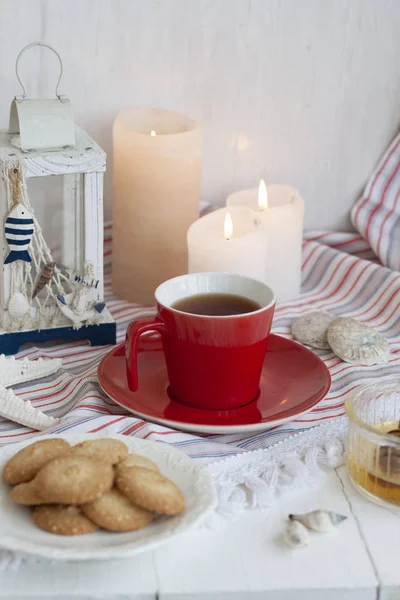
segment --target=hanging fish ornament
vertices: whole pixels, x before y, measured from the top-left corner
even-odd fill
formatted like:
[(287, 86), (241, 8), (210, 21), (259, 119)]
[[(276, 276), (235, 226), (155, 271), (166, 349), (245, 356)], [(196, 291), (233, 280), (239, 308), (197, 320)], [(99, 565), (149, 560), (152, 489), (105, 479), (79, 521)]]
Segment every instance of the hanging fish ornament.
[(46, 264), (41, 273), (39, 279), (36, 284), (32, 294), (32, 299), (36, 297), (38, 294), (52, 278), (56, 264), (54, 261)]
[(10, 251), (3, 264), (8, 264), (20, 260), (27, 262), (32, 262), (31, 257), (27, 249), (31, 242), (34, 231), (34, 223), (33, 216), (22, 203), (18, 203), (12, 208), (5, 221), (5, 235)]

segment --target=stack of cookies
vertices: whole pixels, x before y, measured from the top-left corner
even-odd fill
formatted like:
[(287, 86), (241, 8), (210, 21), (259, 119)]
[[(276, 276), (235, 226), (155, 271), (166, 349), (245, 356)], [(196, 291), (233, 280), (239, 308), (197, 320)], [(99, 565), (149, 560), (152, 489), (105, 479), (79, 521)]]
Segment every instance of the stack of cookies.
[(64, 439), (54, 438), (36, 442), (22, 449), (6, 463), (3, 472), (3, 480), (12, 486), (11, 497), (15, 503), (33, 507), (33, 520), (38, 527), (51, 533), (65, 535), (76, 535), (90, 533), (99, 528), (114, 532), (133, 531), (147, 526), (156, 515), (176, 515), (181, 513), (185, 508), (184, 495), (174, 483), (162, 475), (157, 465), (143, 456), (128, 453), (128, 448), (123, 442), (111, 438), (86, 441), (72, 446)]

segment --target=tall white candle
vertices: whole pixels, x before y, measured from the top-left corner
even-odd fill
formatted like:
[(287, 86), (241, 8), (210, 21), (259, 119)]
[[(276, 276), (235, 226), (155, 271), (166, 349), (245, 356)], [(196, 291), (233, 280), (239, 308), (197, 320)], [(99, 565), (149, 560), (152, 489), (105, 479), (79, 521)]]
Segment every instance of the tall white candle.
[(275, 292), (279, 303), (295, 298), (300, 294), (301, 282), (301, 273), (302, 241), (304, 210), (304, 201), (298, 192), (292, 187), (285, 185), (271, 185), (266, 187), (265, 183), (261, 180), (259, 188), (249, 189), (237, 192), (229, 196), (226, 204), (229, 209), (242, 206), (253, 210), (264, 227), (267, 235), (267, 253), (264, 280)]
[(113, 130), (114, 150), (114, 170), (113, 259), (112, 285), (115, 293), (126, 300), (144, 304), (153, 304), (155, 288), (165, 280), (185, 273), (187, 266), (186, 234), (189, 225), (197, 219), (199, 202), (202, 136), (200, 124), (184, 116), (164, 109), (125, 109), (116, 117)]
[(219, 209), (199, 219), (192, 224), (188, 231), (187, 237), (189, 261), (188, 268), (189, 273), (204, 272), (226, 272), (248, 276), (261, 281), (265, 281), (267, 254), (267, 236), (264, 228), (253, 211), (242, 207), (232, 207)]

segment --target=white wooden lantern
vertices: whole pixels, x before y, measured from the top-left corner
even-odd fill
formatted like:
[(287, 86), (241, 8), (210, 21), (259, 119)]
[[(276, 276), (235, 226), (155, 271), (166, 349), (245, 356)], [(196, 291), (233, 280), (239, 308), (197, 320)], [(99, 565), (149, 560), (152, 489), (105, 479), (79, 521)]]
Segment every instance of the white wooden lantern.
[[(22, 343), (44, 341), (58, 338), (64, 339), (85, 338), (95, 345), (116, 343), (116, 325), (104, 302), (103, 269), (103, 175), (106, 168), (106, 154), (80, 127), (72, 125), (68, 100), (57, 95), (57, 100), (25, 100), (25, 94), (13, 101), (9, 132), (0, 132), (0, 209), (3, 221), (0, 263), (2, 276), (0, 282), (0, 353), (14, 354)], [(47, 122), (53, 124), (51, 136), (41, 133), (41, 128), (45, 127), (47, 110), (51, 110)], [(65, 103), (66, 111), (55, 106), (54, 102)], [(57, 137), (57, 120), (61, 125)], [(64, 146), (59, 147), (59, 139)]]

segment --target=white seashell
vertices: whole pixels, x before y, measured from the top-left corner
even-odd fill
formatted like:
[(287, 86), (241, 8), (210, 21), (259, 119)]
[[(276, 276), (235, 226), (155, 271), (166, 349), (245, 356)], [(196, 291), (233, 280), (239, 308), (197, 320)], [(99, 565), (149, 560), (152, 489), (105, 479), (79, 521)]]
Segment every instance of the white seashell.
[(311, 541), (311, 537), (307, 528), (301, 523), (293, 520), (289, 520), (285, 525), (284, 532), (283, 536), (286, 544), (292, 548), (299, 548), (307, 546)]
[(328, 327), (334, 318), (329, 312), (323, 311), (312, 311), (303, 315), (294, 321), (291, 328), (293, 338), (303, 344), (311, 346), (320, 349), (329, 349), (330, 347), (327, 338), (327, 331)]
[(56, 419), (47, 415), (38, 409), (34, 408), (29, 401), (25, 402), (15, 395), (11, 389), (0, 388), (0, 416), (1, 416), (12, 421), (36, 430), (44, 430), (58, 423), (60, 419)]
[(22, 317), (28, 312), (30, 308), (30, 304), (27, 298), (24, 294), (20, 292), (15, 292), (11, 297), (8, 303), (8, 310), (11, 315), (15, 317)]
[(390, 354), (390, 349), (389, 344), (385, 337), (375, 330), (352, 318), (337, 318), (328, 326), (327, 339), (334, 353), (343, 360), (349, 363), (364, 365), (384, 364), (388, 362)]
[(300, 523), (309, 529), (320, 532), (330, 532), (340, 523), (347, 519), (347, 517), (334, 512), (319, 509), (305, 514), (290, 514), (289, 519), (293, 522), (298, 522)]
[(32, 381), (39, 378), (45, 377), (58, 371), (62, 364), (62, 359), (41, 359), (35, 360), (21, 359), (17, 360), (13, 357), (6, 357), (3, 353), (0, 357), (0, 386), (7, 387), (21, 383)]

